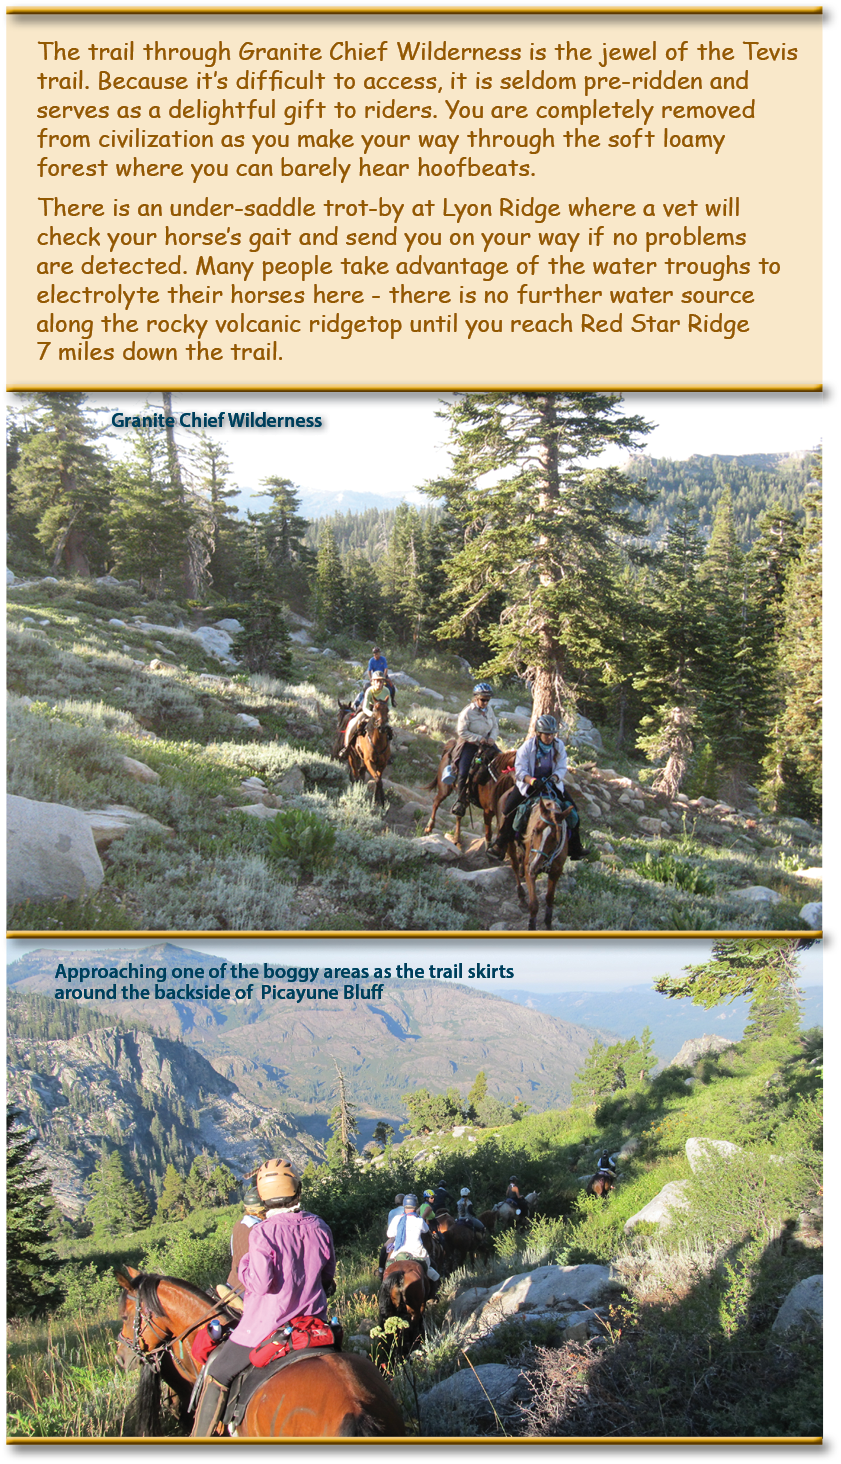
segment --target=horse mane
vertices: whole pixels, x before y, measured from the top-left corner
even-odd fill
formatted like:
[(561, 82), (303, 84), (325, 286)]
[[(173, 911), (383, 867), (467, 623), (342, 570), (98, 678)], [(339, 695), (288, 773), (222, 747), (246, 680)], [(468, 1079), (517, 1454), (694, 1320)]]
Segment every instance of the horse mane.
[[(215, 1299), (212, 1293), (203, 1290), (188, 1281), (153, 1273), (140, 1273), (131, 1279), (131, 1285), (141, 1305), (147, 1309), (160, 1311), (161, 1304), (157, 1289), (162, 1282), (168, 1282), (178, 1286), (195, 1298), (205, 1303), (210, 1299)], [(123, 1314), (128, 1294), (125, 1290), (121, 1302), (120, 1314)]]

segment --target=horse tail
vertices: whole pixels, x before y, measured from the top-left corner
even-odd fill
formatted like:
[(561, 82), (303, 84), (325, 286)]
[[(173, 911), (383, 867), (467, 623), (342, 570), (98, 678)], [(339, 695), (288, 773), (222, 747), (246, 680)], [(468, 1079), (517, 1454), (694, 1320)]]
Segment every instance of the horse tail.
[(141, 1375), (136, 1398), (136, 1425), (137, 1435), (141, 1437), (154, 1437), (160, 1435), (160, 1419), (161, 1385), (160, 1374), (148, 1365), (144, 1365), (141, 1370)]
[(425, 791), (430, 791), (436, 788), (438, 784), (438, 773), (436, 772), (432, 779), (424, 785)]
[(378, 1300), (378, 1307), (381, 1318), (388, 1317), (389, 1309), (393, 1305), (392, 1298), (392, 1291), (395, 1286), (399, 1289), (401, 1300), (403, 1299), (403, 1293), (405, 1272), (401, 1270), (384, 1277), (380, 1290)]

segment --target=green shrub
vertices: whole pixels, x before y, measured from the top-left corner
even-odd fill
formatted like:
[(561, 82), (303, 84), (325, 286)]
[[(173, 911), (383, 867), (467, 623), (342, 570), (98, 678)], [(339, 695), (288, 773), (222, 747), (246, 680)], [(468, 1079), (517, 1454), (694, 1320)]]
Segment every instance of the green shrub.
[(316, 813), (297, 808), (289, 808), (280, 811), (270, 823), (268, 830), (268, 856), (274, 860), (287, 860), (309, 874), (330, 864), (336, 840), (336, 830)]
[(60, 1281), (65, 1296), (59, 1308), (59, 1314), (70, 1316), (96, 1316), (103, 1308), (113, 1309), (115, 1288), (114, 1278), (111, 1269), (99, 1274), (93, 1264), (83, 1265), (66, 1261), (62, 1267)]
[(633, 866), (644, 878), (664, 884), (671, 885), (687, 893), (710, 896), (716, 892), (713, 880), (700, 870), (686, 862), (677, 860), (672, 854), (653, 855), (649, 851), (642, 862)]

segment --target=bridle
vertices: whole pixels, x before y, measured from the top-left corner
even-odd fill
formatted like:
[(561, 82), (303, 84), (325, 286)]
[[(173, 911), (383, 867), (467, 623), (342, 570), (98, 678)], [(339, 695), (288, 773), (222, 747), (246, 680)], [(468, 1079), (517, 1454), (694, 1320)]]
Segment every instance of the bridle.
[[(167, 1356), (171, 1354), (176, 1345), (204, 1324), (225, 1309), (226, 1304), (221, 1302), (177, 1335), (167, 1338), (166, 1332), (160, 1329), (153, 1314), (143, 1306), (138, 1293), (134, 1292), (134, 1301), (133, 1335), (129, 1340), (121, 1329), (120, 1339), (126, 1349), (134, 1355), (142, 1365), (151, 1368), (153, 1372), (159, 1373)], [(160, 1340), (155, 1347), (143, 1346), (141, 1335), (147, 1325)]]
[[(546, 863), (547, 872), (551, 872), (552, 867), (564, 850), (568, 833), (565, 820), (557, 822), (555, 818), (546, 818), (539, 846), (531, 851), (530, 871), (533, 876), (537, 874), (542, 864)], [(557, 846), (547, 861), (547, 854), (545, 848), (546, 843), (551, 833), (559, 836)]]

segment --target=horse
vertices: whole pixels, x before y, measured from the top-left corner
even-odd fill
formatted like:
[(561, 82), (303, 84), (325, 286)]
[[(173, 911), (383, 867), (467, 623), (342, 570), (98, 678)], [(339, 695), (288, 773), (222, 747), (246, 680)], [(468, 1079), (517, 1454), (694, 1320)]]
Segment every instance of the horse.
[[(535, 930), (539, 903), (536, 888), (538, 874), (545, 872), (547, 877), (544, 924), (547, 930), (551, 929), (555, 889), (566, 859), (568, 846), (567, 820), (572, 810), (571, 806), (562, 810), (553, 798), (540, 797), (529, 816), (522, 845), (514, 838), (510, 843), (508, 852), (517, 882), (517, 893), (521, 904), (527, 904), (529, 915), (529, 931)], [(522, 884), (524, 878), (528, 893), (528, 902), (525, 897)]]
[[(480, 776), (487, 770), (487, 776), (479, 783), (472, 774), (468, 786), (470, 805), (479, 808), (482, 812), (486, 845), (491, 843), (493, 828), (493, 820), (497, 816), (500, 799), (513, 785), (514, 752), (499, 752), (489, 760), (483, 760)], [(456, 740), (452, 738), (444, 747), (436, 774), (425, 786), (427, 790), (437, 789), (429, 821), (423, 831), (425, 835), (433, 831), (438, 810), (441, 804), (456, 788), (456, 783), (444, 782), (444, 776), (450, 764), (450, 755)], [(456, 821), (452, 841), (460, 848), (462, 815), (455, 815)]]
[(434, 1292), (422, 1260), (414, 1258), (392, 1260), (385, 1268), (378, 1299), (380, 1327), (391, 1317), (396, 1316), (408, 1322), (408, 1327), (399, 1334), (398, 1348), (403, 1355), (411, 1351), (423, 1336), (425, 1305)]
[(474, 1261), (478, 1252), (487, 1252), (491, 1243), (490, 1235), (478, 1232), (471, 1226), (444, 1212), (437, 1214), (438, 1232), (441, 1237), (447, 1261), (447, 1270), (451, 1271)]
[[(349, 750), (347, 762), (351, 780), (355, 782), (364, 780), (366, 771), (374, 784), (374, 802), (383, 807), (385, 800), (382, 784), (382, 776), (390, 759), (391, 741), (388, 732), (388, 702), (376, 701), (363, 729), (357, 733)], [(352, 706), (339, 701), (339, 718), (333, 752), (336, 758), (344, 743), (344, 732), (351, 717), (355, 714)]]
[[(379, 1371), (368, 1358), (325, 1349), (270, 1378), (250, 1399), (236, 1436), (248, 1438), (324, 1438), (404, 1436), (405, 1430), (400, 1410)], [(225, 1314), (225, 1306), (186, 1281), (142, 1273), (127, 1265), (114, 1273), (123, 1293), (119, 1310), (123, 1324), (118, 1340), (117, 1361), (125, 1370), (139, 1364), (142, 1368), (138, 1397), (138, 1436), (149, 1437), (159, 1433), (161, 1382), (167, 1384), (180, 1400), (182, 1431), (188, 1432), (187, 1406), (200, 1370), (192, 1354), (191, 1343), (198, 1329), (212, 1317)]]
[(615, 1186), (616, 1182), (615, 1176), (608, 1171), (600, 1170), (590, 1178), (585, 1188), (585, 1194), (605, 1198)]

